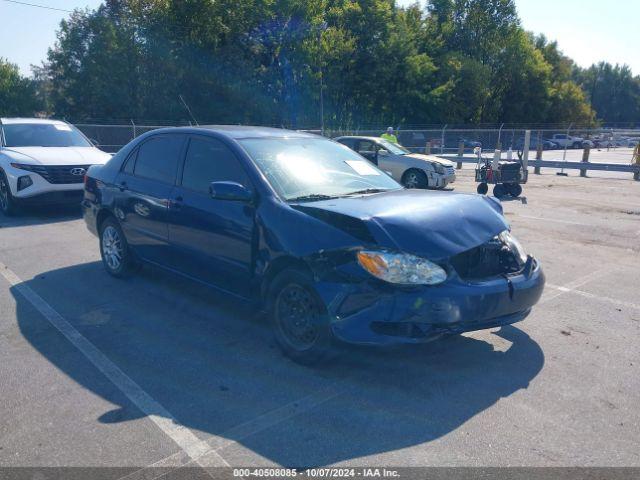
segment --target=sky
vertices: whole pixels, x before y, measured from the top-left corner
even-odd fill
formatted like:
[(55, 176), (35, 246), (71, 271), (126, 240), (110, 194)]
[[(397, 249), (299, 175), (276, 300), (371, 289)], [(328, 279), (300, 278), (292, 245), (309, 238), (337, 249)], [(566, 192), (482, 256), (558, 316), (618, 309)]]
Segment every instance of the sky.
[[(523, 27), (536, 33), (542, 33), (551, 40), (557, 40), (562, 51), (583, 67), (602, 60), (612, 63), (628, 64), (635, 74), (640, 74), (640, 0), (609, 0), (605, 2), (598, 0), (515, 0)], [(46, 58), (48, 48), (54, 44), (56, 31), (60, 21), (69, 14), (61, 11), (16, 4), (6, 0), (0, 0), (0, 56), (18, 65), (23, 75), (30, 75), (32, 63), (38, 65)], [(25, 2), (66, 10), (88, 7), (95, 8), (102, 0), (18, 0)], [(396, 0), (399, 5), (410, 5), (415, 0)], [(418, 0), (424, 6), (424, 0)]]

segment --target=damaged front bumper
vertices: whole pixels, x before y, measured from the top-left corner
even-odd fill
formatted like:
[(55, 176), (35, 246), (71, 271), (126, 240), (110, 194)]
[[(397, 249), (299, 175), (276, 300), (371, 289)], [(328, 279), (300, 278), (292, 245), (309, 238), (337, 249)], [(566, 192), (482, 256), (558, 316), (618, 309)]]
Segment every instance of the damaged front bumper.
[(448, 280), (440, 285), (409, 288), (376, 282), (338, 283), (322, 281), (316, 284), (317, 291), (327, 306), (333, 333), (337, 338), (348, 343), (385, 345), (428, 342), (445, 334), (472, 331), (510, 324), (523, 320), (542, 295), (545, 278), (539, 263), (532, 257), (528, 257), (527, 263), (520, 273), (501, 276), (479, 281), (464, 281), (453, 271)]

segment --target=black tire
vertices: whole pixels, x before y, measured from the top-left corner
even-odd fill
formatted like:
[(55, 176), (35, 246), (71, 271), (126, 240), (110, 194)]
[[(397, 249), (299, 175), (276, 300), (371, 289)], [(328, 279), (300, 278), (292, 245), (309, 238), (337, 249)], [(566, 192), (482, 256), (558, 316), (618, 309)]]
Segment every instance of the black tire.
[(515, 183), (513, 184), (509, 184), (508, 187), (508, 191), (511, 196), (515, 198), (517, 198), (521, 195), (522, 191), (522, 186), (519, 184)]
[(479, 183), (477, 187), (477, 193), (483, 195), (485, 195), (488, 191), (488, 187), (487, 183)]
[(501, 198), (507, 195), (507, 190), (504, 184), (496, 184), (493, 189), (493, 195), (498, 198)]
[(405, 188), (412, 189), (425, 189), (429, 188), (428, 179), (427, 175), (423, 171), (415, 169), (410, 169), (404, 173), (402, 179), (402, 183)]
[(290, 268), (277, 275), (272, 282), (268, 292), (268, 306), (269, 316), (277, 343), (285, 355), (300, 364), (309, 365), (317, 364), (322, 360), (327, 358), (332, 349), (333, 337), (330, 329), (326, 306), (316, 292), (313, 280), (310, 274), (298, 269)]
[(17, 206), (13, 196), (6, 176), (4, 171), (0, 169), (0, 211), (6, 216), (14, 216), (17, 212)]
[[(101, 258), (106, 271), (111, 275), (118, 278), (124, 278), (128, 276), (133, 272), (136, 265), (127, 242), (124, 234), (117, 220), (113, 217), (109, 217), (101, 224), (99, 233)], [(119, 260), (115, 261), (117, 256), (119, 256)]]

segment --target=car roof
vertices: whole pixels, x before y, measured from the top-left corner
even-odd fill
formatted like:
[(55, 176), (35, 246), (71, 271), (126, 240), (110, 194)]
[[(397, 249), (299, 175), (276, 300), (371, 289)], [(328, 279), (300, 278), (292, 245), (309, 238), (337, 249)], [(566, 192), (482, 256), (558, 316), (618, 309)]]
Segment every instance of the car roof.
[(381, 140), (380, 137), (368, 136), (339, 136), (341, 137), (336, 137), (335, 140), (346, 139), (357, 139), (364, 140), (377, 141)]
[(204, 130), (211, 131), (235, 139), (260, 138), (317, 138), (320, 136), (305, 132), (279, 128), (255, 126), (223, 125), (205, 125), (193, 127), (179, 127), (162, 130), (175, 130), (200, 131)]
[(66, 122), (59, 120), (52, 119), (34, 118), (26, 118), (14, 117), (12, 118), (0, 118), (1, 123), (5, 125), (16, 124), (46, 124), (55, 125), (66, 124)]

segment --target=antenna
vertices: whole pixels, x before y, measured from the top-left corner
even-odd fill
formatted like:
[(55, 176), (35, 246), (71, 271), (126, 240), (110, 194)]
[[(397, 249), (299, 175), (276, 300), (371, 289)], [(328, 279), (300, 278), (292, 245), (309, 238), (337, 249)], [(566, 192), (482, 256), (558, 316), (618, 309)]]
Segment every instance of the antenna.
[(188, 105), (184, 99), (181, 94), (178, 94), (179, 98), (182, 103), (192, 119), (196, 125), (196, 126), (200, 126), (199, 125), (197, 121), (191, 111), (191, 110)]

